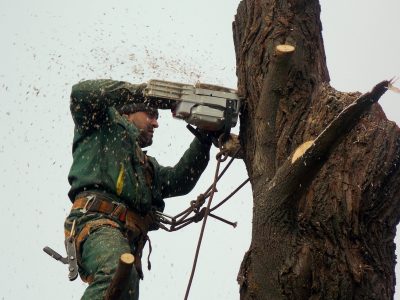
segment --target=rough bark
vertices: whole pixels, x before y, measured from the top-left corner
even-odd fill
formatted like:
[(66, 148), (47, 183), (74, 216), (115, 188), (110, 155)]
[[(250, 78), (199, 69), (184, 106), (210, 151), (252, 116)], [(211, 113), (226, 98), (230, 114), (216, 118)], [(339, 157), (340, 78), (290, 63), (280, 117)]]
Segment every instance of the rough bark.
[[(400, 131), (394, 123), (387, 120), (379, 104), (374, 104), (386, 90), (389, 81), (381, 82), (367, 94), (339, 92), (330, 87), (321, 33), (320, 6), (317, 0), (243, 0), (239, 6), (233, 27), (236, 52), (239, 93), (246, 99), (241, 116), (240, 138), (244, 151), (244, 158), (253, 189), (253, 228), (251, 245), (243, 260), (238, 276), (241, 299), (393, 299), (395, 280), (395, 253), (394, 236), (399, 217)], [(277, 52), (276, 46), (282, 44), (294, 45), (295, 51), (287, 56)]]

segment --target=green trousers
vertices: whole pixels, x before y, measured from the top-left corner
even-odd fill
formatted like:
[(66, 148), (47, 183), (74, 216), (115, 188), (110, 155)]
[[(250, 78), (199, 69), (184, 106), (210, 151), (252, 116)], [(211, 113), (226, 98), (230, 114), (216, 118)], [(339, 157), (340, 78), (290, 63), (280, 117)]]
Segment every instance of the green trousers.
[[(81, 259), (81, 267), (83, 272), (91, 276), (93, 280), (85, 291), (82, 300), (103, 300), (107, 289), (112, 279), (118, 264), (120, 256), (124, 253), (132, 253), (134, 245), (130, 245), (128, 239), (123, 235), (119, 229), (109, 226), (103, 226), (90, 233), (82, 246)], [(128, 287), (120, 299), (123, 300), (137, 300), (139, 297), (139, 277), (135, 268), (133, 266)]]

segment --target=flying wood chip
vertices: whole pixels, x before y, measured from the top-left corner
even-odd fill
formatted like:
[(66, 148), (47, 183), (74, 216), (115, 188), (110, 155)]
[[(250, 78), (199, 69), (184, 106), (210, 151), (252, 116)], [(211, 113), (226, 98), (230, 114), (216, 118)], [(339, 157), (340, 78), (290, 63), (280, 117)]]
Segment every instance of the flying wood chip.
[(387, 86), (388, 90), (390, 90), (396, 93), (400, 93), (400, 88), (394, 86), (393, 84), (394, 84), (396, 80), (389, 82), (388, 87)]

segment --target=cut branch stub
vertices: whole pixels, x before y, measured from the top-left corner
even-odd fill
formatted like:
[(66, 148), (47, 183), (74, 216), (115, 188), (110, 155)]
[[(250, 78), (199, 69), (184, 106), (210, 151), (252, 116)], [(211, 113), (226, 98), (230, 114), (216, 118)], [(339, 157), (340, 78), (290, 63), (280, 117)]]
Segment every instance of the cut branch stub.
[(299, 158), (313, 145), (314, 141), (315, 140), (310, 140), (305, 142), (298, 147), (296, 149), (294, 153), (293, 152), (292, 161), (291, 159), (292, 164)]
[(295, 47), (291, 45), (287, 44), (276, 45), (276, 51), (278, 55), (283, 55), (293, 53), (295, 51)]
[(121, 295), (127, 288), (130, 276), (135, 259), (133, 255), (129, 253), (125, 253), (121, 255), (118, 266), (111, 283), (106, 292), (105, 300), (111, 300), (120, 299)]

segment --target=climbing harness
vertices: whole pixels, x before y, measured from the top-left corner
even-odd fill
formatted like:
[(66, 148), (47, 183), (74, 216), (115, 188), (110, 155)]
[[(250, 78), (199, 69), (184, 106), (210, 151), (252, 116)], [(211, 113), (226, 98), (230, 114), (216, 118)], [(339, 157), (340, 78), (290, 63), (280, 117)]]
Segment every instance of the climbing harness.
[[(213, 183), (204, 193), (199, 195), (196, 200), (190, 202), (190, 206), (185, 210), (173, 217), (160, 212), (156, 212), (156, 216), (158, 219), (161, 229), (171, 232), (181, 229), (194, 222), (196, 223), (203, 220), (197, 245), (194, 259), (191, 273), (187, 287), (184, 299), (187, 300), (188, 298), (195, 271), (206, 224), (208, 215), (209, 216), (232, 226), (235, 228), (237, 226), (237, 222), (232, 222), (227, 220), (212, 213), (215, 210), (224, 204), (242, 188), (250, 179), (249, 177), (237, 187), (234, 191), (213, 207), (211, 205), (214, 195), (217, 190), (216, 187), (217, 183), (225, 173), (236, 157), (240, 150), (239, 148), (233, 155), (223, 170), (219, 173), (221, 163), (226, 161), (228, 157), (226, 149), (223, 149), (221, 139), (219, 139), (219, 152), (216, 156), (217, 163)], [(208, 198), (207, 206), (203, 207), (203, 206)]]

